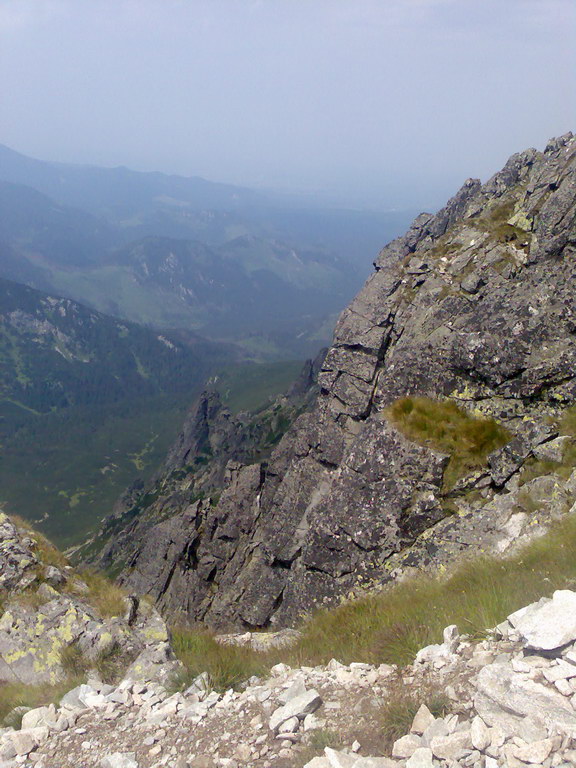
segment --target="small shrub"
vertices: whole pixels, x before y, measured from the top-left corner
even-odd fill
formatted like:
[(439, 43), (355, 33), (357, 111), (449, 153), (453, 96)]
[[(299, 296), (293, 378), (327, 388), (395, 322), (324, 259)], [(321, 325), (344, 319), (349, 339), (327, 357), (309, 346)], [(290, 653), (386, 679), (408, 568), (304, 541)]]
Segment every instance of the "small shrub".
[(197, 631), (187, 628), (177, 627), (172, 630), (172, 645), (176, 655), (184, 665), (185, 669), (174, 682), (174, 686), (181, 690), (191, 684), (195, 677), (204, 672), (208, 673), (211, 685), (217, 692), (236, 687), (251, 676), (265, 674), (267, 667), (265, 655), (256, 653), (252, 649), (233, 645), (220, 645), (207, 631)]
[(451, 401), (437, 401), (424, 397), (405, 397), (398, 400), (389, 407), (386, 412), (391, 423), (410, 439), (449, 455), (450, 460), (444, 474), (444, 490), (450, 489), (460, 477), (475, 468), (484, 465), (488, 456), (491, 452), (504, 445), (511, 439), (510, 433), (493, 419), (472, 417)]

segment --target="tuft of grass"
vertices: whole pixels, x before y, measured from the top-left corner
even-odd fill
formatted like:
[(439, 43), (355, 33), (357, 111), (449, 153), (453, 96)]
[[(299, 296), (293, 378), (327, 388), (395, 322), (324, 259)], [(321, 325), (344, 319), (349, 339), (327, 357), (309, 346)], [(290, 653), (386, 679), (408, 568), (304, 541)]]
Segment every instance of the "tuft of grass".
[(97, 671), (101, 679), (104, 683), (111, 684), (119, 683), (130, 664), (135, 660), (137, 654), (134, 652), (125, 653), (119, 645), (114, 645), (113, 647), (100, 653), (92, 664)]
[(472, 417), (451, 401), (438, 401), (424, 397), (403, 397), (396, 401), (387, 409), (386, 413), (392, 424), (410, 439), (449, 455), (450, 460), (444, 474), (444, 489), (448, 490), (453, 487), (457, 480), (475, 468), (485, 465), (489, 453), (506, 444), (511, 438), (511, 434), (493, 419)]
[(426, 705), (434, 717), (443, 717), (447, 715), (452, 707), (450, 701), (444, 693), (434, 689), (430, 683), (419, 688), (407, 684), (400, 680), (388, 693), (379, 713), (380, 728), (383, 739), (383, 751), (390, 751), (394, 742), (405, 734), (409, 733), (416, 713), (422, 704)]
[(172, 646), (176, 655), (184, 665), (185, 669), (174, 682), (175, 687), (182, 690), (191, 684), (195, 677), (204, 672), (208, 673), (212, 688), (220, 692), (236, 687), (251, 676), (264, 674), (267, 670), (266, 655), (256, 653), (252, 649), (233, 645), (220, 645), (209, 632), (182, 627), (174, 627), (172, 631)]
[(121, 616), (126, 612), (125, 592), (101, 573), (90, 571), (82, 571), (82, 577), (89, 589), (87, 597), (88, 602), (95, 608), (101, 617), (106, 618), (117, 616)]
[(67, 677), (72, 678), (83, 677), (91, 666), (90, 662), (76, 643), (74, 643), (62, 649), (60, 653), (60, 663)]
[(69, 677), (56, 684), (46, 684), (33, 686), (19, 683), (0, 683), (0, 726), (7, 725), (14, 727), (19, 724), (10, 717), (13, 710), (19, 706), (34, 708), (47, 705), (51, 703), (58, 703), (65, 693), (83, 682), (82, 678)]
[(74, 679), (85, 678), (88, 671), (94, 669), (98, 672), (101, 680), (106, 683), (114, 683), (119, 681), (130, 664), (137, 657), (135, 652), (124, 652), (120, 646), (116, 644), (109, 649), (99, 653), (95, 658), (91, 659), (85, 655), (77, 643), (73, 643), (60, 651), (60, 662), (68, 679)]
[(297, 766), (304, 766), (315, 757), (322, 755), (326, 746), (337, 750), (343, 748), (342, 738), (338, 733), (329, 729), (322, 728), (309, 731), (307, 735), (307, 742), (303, 749), (297, 753)]

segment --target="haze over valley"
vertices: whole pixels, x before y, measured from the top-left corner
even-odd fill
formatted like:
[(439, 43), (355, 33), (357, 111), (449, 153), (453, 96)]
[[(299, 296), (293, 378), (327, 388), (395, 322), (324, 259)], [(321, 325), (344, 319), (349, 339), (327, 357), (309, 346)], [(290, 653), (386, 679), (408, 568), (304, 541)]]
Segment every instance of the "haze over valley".
[(576, 761), (576, 139), (573, 131), (576, 6), (565, 0), (81, 0), (0, 0), (0, 768), (570, 768)]

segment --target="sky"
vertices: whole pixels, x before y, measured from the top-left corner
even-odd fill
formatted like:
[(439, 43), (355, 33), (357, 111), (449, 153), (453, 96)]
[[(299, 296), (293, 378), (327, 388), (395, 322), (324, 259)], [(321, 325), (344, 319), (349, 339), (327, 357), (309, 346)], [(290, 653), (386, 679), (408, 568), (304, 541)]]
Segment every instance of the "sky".
[(352, 206), (379, 208), (437, 208), (471, 175), (486, 180), (512, 153), (533, 146), (543, 150), (547, 140), (575, 127), (576, 6), (572, 0), (0, 0), (0, 143), (38, 158), (192, 175), (254, 187), (299, 192)]

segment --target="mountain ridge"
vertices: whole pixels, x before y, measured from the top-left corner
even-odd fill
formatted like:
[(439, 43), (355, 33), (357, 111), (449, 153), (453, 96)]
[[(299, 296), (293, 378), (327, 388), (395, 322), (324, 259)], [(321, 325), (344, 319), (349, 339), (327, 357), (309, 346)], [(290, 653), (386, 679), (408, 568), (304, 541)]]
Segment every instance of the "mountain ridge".
[[(376, 271), (338, 321), (334, 340), (319, 374), (320, 393), (314, 410), (299, 416), (266, 463), (240, 467), (214, 504), (186, 498), (185, 478), (180, 509), (172, 508), (169, 520), (140, 533), (137, 514), (126, 525), (137, 545), (120, 579), (131, 589), (151, 591), (165, 612), (177, 611), (184, 598), (188, 617), (214, 625), (258, 628), (288, 625), (315, 606), (334, 603), (363, 583), (388, 581), (398, 559), (413, 546), (414, 566), (426, 556), (426, 531), (450, 529), (450, 519), (469, 521), (492, 499), (498, 526), (507, 526), (515, 504), (530, 510), (530, 487), (520, 494), (532, 465), (548, 443), (559, 471), (570, 467), (574, 456), (562, 452), (573, 437), (559, 424), (576, 397), (573, 288), (574, 280), (576, 142), (570, 134), (550, 142), (543, 153), (531, 149), (513, 156), (502, 170), (484, 184), (470, 179), (437, 215), (421, 214), (406, 234), (386, 246), (376, 261)], [(428, 421), (418, 421), (419, 437), (405, 427), (419, 397), (433, 422), (439, 412), (449, 432), (461, 422), (464, 441), (447, 443), (427, 437)], [(447, 469), (456, 460), (461, 472), (447, 485)], [(452, 555), (471, 545), (455, 538)], [(153, 519), (159, 498), (147, 506), (147, 520)], [(503, 448), (498, 430), (509, 435)], [(502, 495), (507, 495), (504, 508), (497, 506)], [(453, 403), (445, 411), (438, 403)]]

